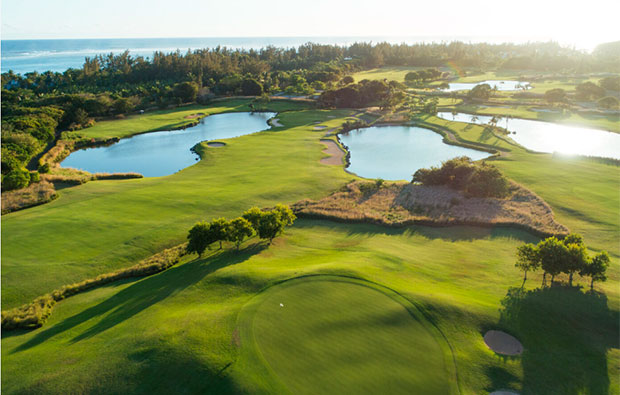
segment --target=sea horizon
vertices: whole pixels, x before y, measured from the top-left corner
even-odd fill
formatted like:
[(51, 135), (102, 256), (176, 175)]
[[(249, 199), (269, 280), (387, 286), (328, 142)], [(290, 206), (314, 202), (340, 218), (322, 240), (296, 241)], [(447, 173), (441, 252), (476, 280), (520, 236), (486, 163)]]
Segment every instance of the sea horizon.
[(9, 39), (1, 39), (1, 73), (11, 70), (15, 73), (22, 74), (35, 71), (41, 73), (46, 71), (63, 72), (69, 68), (81, 68), (86, 57), (93, 57), (100, 54), (118, 54), (128, 50), (132, 56), (152, 57), (154, 52), (159, 51), (167, 53), (208, 48), (224, 47), (232, 49), (258, 49), (270, 46), (289, 48), (296, 47), (308, 43), (345, 46), (360, 42), (369, 42), (373, 43), (386, 42), (394, 44), (437, 43), (458, 41), (468, 43), (486, 42), (492, 44), (538, 42), (549, 42), (555, 40), (529, 40), (505, 37), (455, 36), (276, 36), (254, 37), (232, 36), (234, 37), (171, 37), (149, 38), (119, 38)]

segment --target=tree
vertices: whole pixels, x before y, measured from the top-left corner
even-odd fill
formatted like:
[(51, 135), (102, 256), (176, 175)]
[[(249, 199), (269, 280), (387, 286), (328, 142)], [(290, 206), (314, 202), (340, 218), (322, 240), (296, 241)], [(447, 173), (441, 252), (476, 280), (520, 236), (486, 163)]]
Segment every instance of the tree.
[(576, 97), (581, 100), (589, 100), (593, 98), (597, 99), (605, 95), (605, 89), (589, 81), (578, 84), (575, 89), (576, 93)]
[(271, 244), (273, 239), (283, 230), (285, 226), (285, 222), (281, 220), (280, 215), (275, 210), (264, 213), (260, 218), (258, 224), (256, 228), (259, 238), (264, 239), (269, 239), (269, 244)]
[(195, 101), (198, 93), (199, 87), (195, 82), (182, 82), (174, 86), (174, 96), (180, 98), (183, 103), (186, 103)]
[(608, 96), (598, 100), (598, 106), (604, 109), (618, 109), (620, 106), (620, 102), (616, 97), (612, 96)]
[(523, 285), (527, 279), (527, 271), (534, 271), (540, 267), (540, 259), (537, 248), (534, 244), (528, 243), (517, 248), (517, 261), (515, 266), (524, 272)]
[(216, 219), (213, 219), (210, 225), (210, 231), (214, 240), (215, 241), (219, 241), (219, 249), (222, 249), (222, 241), (227, 240), (227, 230), (230, 223), (224, 218), (220, 218)]
[(482, 100), (488, 100), (491, 94), (491, 87), (490, 85), (485, 83), (486, 84), (481, 84), (477, 85), (472, 89), (468, 92), (468, 97), (473, 99)]
[(242, 218), (243, 218), (250, 222), (252, 226), (255, 230), (258, 230), (259, 223), (261, 218), (264, 214), (264, 212), (257, 207), (253, 207), (247, 210), (246, 210), (242, 216)]
[(579, 274), (582, 276), (587, 276), (591, 277), (591, 290), (593, 290), (593, 285), (595, 281), (606, 281), (606, 271), (609, 265), (610, 259), (608, 254), (606, 251), (602, 251), (591, 259), (582, 269)]
[(564, 263), (563, 272), (569, 274), (569, 285), (572, 286), (572, 282), (574, 273), (578, 273), (587, 265), (588, 261), (588, 257), (586, 247), (582, 244), (573, 243), (566, 245), (567, 250), (567, 254), (566, 259)]
[(566, 99), (566, 93), (563, 89), (559, 88), (555, 88), (557, 89), (552, 89), (545, 92), (544, 96), (546, 101), (551, 103), (564, 102)]
[(563, 271), (565, 261), (567, 260), (568, 250), (564, 244), (555, 237), (550, 237), (540, 242), (537, 245), (541, 266), (544, 272), (543, 279), (543, 285), (546, 279), (546, 274), (551, 274), (551, 282), (553, 285), (554, 277)]
[(20, 189), (25, 187), (29, 185), (30, 179), (30, 175), (28, 171), (20, 168), (15, 168), (17, 169), (12, 170), (7, 174), (3, 176), (2, 181), (2, 188), (5, 190), (9, 190)]
[(342, 78), (340, 82), (341, 85), (348, 85), (354, 83), (355, 80), (354, 79), (352, 76), (346, 76)]
[(198, 223), (191, 228), (187, 237), (189, 241), (186, 249), (188, 253), (197, 253), (200, 257), (207, 247), (214, 241), (213, 238), (212, 232), (210, 232), (210, 224), (202, 222)]
[(293, 224), (297, 217), (295, 215), (289, 206), (281, 204), (277, 204), (274, 209), (273, 211), (277, 213), (279, 217), (279, 221), (283, 222), (285, 226), (289, 226)]
[(232, 242), (236, 245), (237, 250), (239, 250), (241, 244), (246, 237), (250, 237), (254, 234), (254, 230), (250, 222), (244, 218), (240, 217), (229, 222), (226, 232), (226, 240)]
[(263, 88), (262, 84), (255, 79), (251, 78), (247, 78), (243, 80), (241, 86), (242, 94), (248, 96), (260, 96), (263, 92)]

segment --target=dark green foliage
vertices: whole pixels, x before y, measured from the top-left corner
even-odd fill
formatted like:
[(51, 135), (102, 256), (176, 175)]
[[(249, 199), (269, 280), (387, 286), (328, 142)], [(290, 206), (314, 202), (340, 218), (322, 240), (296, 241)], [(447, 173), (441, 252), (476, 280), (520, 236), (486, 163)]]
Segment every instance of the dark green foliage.
[(239, 250), (241, 244), (246, 237), (250, 237), (254, 234), (254, 230), (250, 222), (242, 217), (240, 217), (230, 221), (227, 228), (226, 235), (226, 240), (231, 242), (236, 245), (237, 250)]
[(605, 90), (599, 86), (589, 81), (584, 82), (576, 86), (576, 97), (581, 100), (597, 99), (605, 95)]
[(515, 266), (524, 272), (524, 283), (527, 279), (527, 271), (534, 271), (540, 267), (540, 257), (536, 245), (529, 243), (525, 244), (517, 248), (517, 261)]
[(262, 84), (253, 78), (247, 78), (243, 80), (241, 87), (242, 94), (246, 96), (260, 96), (263, 92), (263, 88)]
[(12, 170), (5, 175), (3, 175), (2, 182), (2, 190), (11, 190), (23, 188), (29, 185), (31, 179), (30, 174), (27, 170), (18, 168)]
[(468, 92), (468, 97), (473, 99), (480, 100), (488, 100), (491, 95), (492, 91), (492, 90), (490, 85), (485, 83), (486, 84), (481, 84), (477, 85), (472, 89)]
[(270, 243), (284, 228), (285, 224), (281, 221), (279, 216), (277, 212), (273, 211), (270, 211), (263, 214), (260, 218), (257, 227), (255, 228), (260, 239), (268, 239)]
[(372, 80), (363, 80), (356, 84), (350, 84), (344, 87), (334, 90), (330, 90), (323, 92), (319, 98), (319, 103), (322, 107), (331, 108), (341, 108), (364, 107), (375, 105), (383, 107), (396, 105), (401, 102), (404, 98), (399, 84), (391, 84), (384, 81)]
[(538, 249), (541, 262), (541, 267), (544, 272), (549, 274), (552, 276), (551, 281), (553, 284), (554, 277), (564, 271), (565, 266), (564, 265), (568, 257), (568, 248), (559, 240), (555, 237), (551, 237), (541, 241), (538, 245)]
[(463, 191), (466, 195), (474, 197), (503, 197), (508, 194), (509, 186), (508, 181), (498, 169), (494, 166), (485, 162), (479, 163), (473, 163), (469, 157), (459, 157), (443, 162), (441, 167), (433, 167), (429, 169), (420, 169), (414, 174), (412, 182), (419, 182), (425, 185), (445, 185), (455, 189)]
[(620, 76), (609, 76), (604, 78), (599, 81), (599, 85), (603, 88), (607, 90), (614, 91), (620, 91)]
[(227, 233), (229, 222), (224, 218), (213, 219), (210, 225), (210, 230), (211, 234), (215, 241), (219, 241), (219, 248), (222, 249), (222, 241), (226, 240), (227, 236)]
[(199, 87), (195, 82), (182, 82), (174, 86), (174, 96), (180, 98), (183, 103), (195, 102), (198, 93)]
[(49, 173), (50, 171), (50, 167), (49, 163), (44, 163), (40, 165), (38, 169), (38, 172), (42, 174)]
[(197, 253), (200, 257), (202, 254), (210, 244), (215, 241), (212, 232), (210, 232), (210, 225), (207, 223), (198, 223), (190, 229), (188, 236), (188, 244), (186, 249), (188, 253)]
[(596, 255), (588, 262), (582, 267), (579, 273), (582, 276), (587, 276), (591, 278), (590, 286), (592, 290), (595, 281), (599, 281), (603, 282), (607, 280), (606, 271), (609, 266), (610, 261), (610, 257), (606, 251), (603, 251)]
[(546, 101), (552, 103), (564, 102), (567, 98), (566, 93), (563, 89), (559, 88), (555, 88), (557, 89), (552, 89), (545, 92), (544, 96)]
[(620, 108), (620, 102), (617, 97), (612, 96), (608, 96), (598, 100), (598, 106), (604, 109), (616, 109)]

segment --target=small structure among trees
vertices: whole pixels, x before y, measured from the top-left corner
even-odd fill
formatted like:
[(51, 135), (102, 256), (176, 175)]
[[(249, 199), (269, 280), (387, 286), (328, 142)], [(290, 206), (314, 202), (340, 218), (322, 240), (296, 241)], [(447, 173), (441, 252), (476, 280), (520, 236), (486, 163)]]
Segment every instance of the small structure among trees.
[(235, 244), (238, 250), (245, 239), (256, 234), (262, 239), (268, 240), (270, 245), (274, 238), (281, 234), (286, 226), (292, 225), (296, 217), (290, 208), (286, 205), (278, 204), (274, 209), (265, 211), (253, 206), (240, 217), (229, 221), (224, 218), (213, 219), (211, 223), (200, 222), (195, 225), (189, 230), (188, 239), (187, 252), (192, 253), (197, 253), (200, 257), (214, 242), (219, 242), (219, 248), (222, 249), (222, 241), (228, 241)]
[(517, 247), (517, 261), (515, 266), (524, 272), (524, 284), (527, 279), (527, 273), (541, 269), (543, 270), (543, 285), (545, 285), (547, 274), (551, 275), (551, 284), (556, 276), (562, 273), (569, 275), (569, 285), (572, 285), (574, 273), (591, 278), (590, 286), (592, 290), (595, 281), (606, 281), (606, 271), (610, 260), (607, 252), (603, 251), (591, 258), (588, 255), (582, 236), (578, 234), (570, 234), (561, 240), (555, 237), (550, 237), (541, 241), (536, 245), (529, 243)]

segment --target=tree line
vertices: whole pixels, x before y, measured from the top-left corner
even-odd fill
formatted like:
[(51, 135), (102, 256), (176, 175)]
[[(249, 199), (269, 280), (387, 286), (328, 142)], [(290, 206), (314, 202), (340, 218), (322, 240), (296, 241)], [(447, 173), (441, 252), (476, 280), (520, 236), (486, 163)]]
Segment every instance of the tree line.
[(253, 207), (249, 209), (240, 217), (230, 220), (223, 218), (214, 219), (210, 222), (199, 222), (190, 229), (187, 237), (188, 239), (187, 252), (192, 253), (196, 253), (200, 256), (214, 243), (219, 242), (219, 248), (222, 249), (222, 242), (227, 241), (233, 243), (238, 250), (245, 239), (256, 234), (261, 239), (267, 240), (270, 245), (274, 238), (281, 234), (286, 226), (292, 225), (296, 217), (290, 208), (286, 205), (278, 204), (271, 210), (262, 210), (257, 207)]
[(601, 251), (593, 257), (589, 256), (581, 235), (572, 233), (561, 240), (555, 237), (550, 237), (542, 240), (537, 244), (527, 243), (517, 248), (517, 260), (515, 266), (524, 272), (523, 282), (527, 281), (527, 273), (541, 269), (543, 273), (543, 287), (546, 283), (546, 277), (550, 274), (552, 285), (556, 276), (562, 273), (569, 275), (569, 285), (572, 285), (574, 274), (590, 278), (590, 286), (592, 290), (595, 281), (606, 281), (606, 271), (609, 265), (610, 257), (606, 251)]

